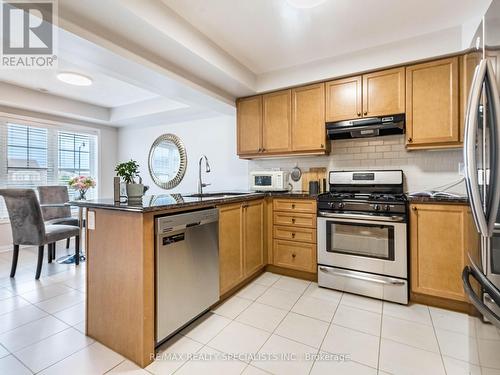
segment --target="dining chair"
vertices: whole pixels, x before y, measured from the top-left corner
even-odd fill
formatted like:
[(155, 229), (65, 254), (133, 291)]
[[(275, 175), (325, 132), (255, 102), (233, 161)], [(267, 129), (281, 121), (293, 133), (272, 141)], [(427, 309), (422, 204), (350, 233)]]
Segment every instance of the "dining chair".
[(80, 231), (79, 227), (70, 225), (54, 224), (45, 224), (43, 218), (40, 204), (34, 190), (30, 189), (0, 189), (0, 196), (3, 196), (9, 216), (11, 226), (13, 241), (13, 254), (10, 277), (14, 277), (16, 272), (20, 245), (31, 245), (38, 246), (38, 255), (35, 279), (39, 279), (43, 261), (43, 254), (45, 245), (49, 245), (58, 241), (73, 237), (76, 238), (75, 254), (76, 258), (76, 264), (79, 264), (79, 242)]
[[(58, 224), (79, 226), (79, 222), (77, 218), (71, 216), (71, 208), (63, 205), (70, 201), (69, 200), (68, 188), (65, 186), (59, 186), (41, 186), (37, 187), (39, 200), (41, 207), (43, 219), (46, 224)], [(56, 257), (56, 244), (51, 244), (49, 251), (49, 263)], [(70, 244), (70, 237), (66, 241), (66, 249), (68, 249)]]

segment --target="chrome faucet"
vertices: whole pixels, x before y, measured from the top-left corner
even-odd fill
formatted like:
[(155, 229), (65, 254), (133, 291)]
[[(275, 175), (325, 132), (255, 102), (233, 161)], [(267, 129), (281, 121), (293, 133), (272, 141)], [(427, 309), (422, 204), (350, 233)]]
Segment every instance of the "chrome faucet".
[(201, 167), (203, 159), (205, 159), (206, 171), (206, 173), (208, 173), (212, 170), (210, 170), (210, 166), (207, 158), (206, 155), (202, 155), (202, 156), (199, 160), (199, 173), (198, 190), (198, 194), (203, 194), (203, 188), (209, 186), (210, 184), (202, 182), (202, 174)]

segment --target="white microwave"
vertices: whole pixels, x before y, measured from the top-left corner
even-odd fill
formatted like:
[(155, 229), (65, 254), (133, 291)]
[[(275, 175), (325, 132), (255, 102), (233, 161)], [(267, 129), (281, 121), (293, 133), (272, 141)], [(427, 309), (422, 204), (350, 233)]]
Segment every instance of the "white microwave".
[(288, 172), (280, 171), (254, 171), (250, 173), (251, 179), (251, 190), (258, 191), (287, 191), (289, 186), (288, 177)]

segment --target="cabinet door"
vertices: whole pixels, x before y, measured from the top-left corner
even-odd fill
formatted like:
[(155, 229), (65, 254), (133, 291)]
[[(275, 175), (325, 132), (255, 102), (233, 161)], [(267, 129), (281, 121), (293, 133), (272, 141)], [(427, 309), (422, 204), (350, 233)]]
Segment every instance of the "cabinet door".
[(403, 113), (405, 112), (405, 70), (404, 67), (381, 71), (363, 75), (363, 117), (379, 116)]
[(424, 146), (442, 146), (459, 145), (459, 111), (458, 64), (458, 57), (454, 57), (406, 67), (406, 110), (407, 144), (408, 148), (416, 148)]
[(332, 81), (326, 83), (326, 122), (331, 122), (358, 118), (362, 116), (362, 76), (356, 76)]
[(291, 90), (286, 90), (263, 95), (263, 123), (262, 127), (263, 131), (263, 148), (262, 152), (266, 153), (285, 152), (290, 150), (291, 146)]
[(325, 85), (322, 83), (297, 88), (292, 90), (292, 151), (317, 151), (326, 149), (325, 105)]
[(460, 65), (460, 124), (460, 142), (463, 142), (465, 123), (465, 116), (468, 103), (468, 98), (474, 74), (475, 69), (481, 59), (481, 53), (476, 51), (477, 52), (471, 52), (461, 56)]
[(461, 301), (467, 301), (463, 288), (461, 274), (467, 260), (467, 248), (471, 242), (469, 230), (470, 216), (467, 206), (455, 205), (421, 204), (411, 204), (410, 229), (411, 263), (411, 288), (412, 292)]
[(242, 210), (240, 204), (236, 204), (219, 207), (219, 261), (220, 283), (220, 293), (222, 294), (226, 292), (243, 280), (244, 276), (243, 262), (242, 231)]
[(252, 201), (243, 205), (243, 220), (244, 262), (244, 272), (245, 276), (249, 276), (262, 267), (264, 263), (264, 202), (262, 201)]
[(317, 267), (316, 248), (316, 244), (310, 243), (305, 243), (276, 239), (274, 240), (273, 249), (274, 259), (273, 264), (277, 266), (308, 272), (315, 272)]
[(497, 81), (498, 86), (500, 86), (500, 50), (487, 50), (486, 53), (487, 59), (490, 60), (493, 66)]
[(238, 155), (253, 154), (259, 153), (262, 147), (262, 96), (254, 96), (256, 97), (245, 98), (237, 101), (237, 119)]

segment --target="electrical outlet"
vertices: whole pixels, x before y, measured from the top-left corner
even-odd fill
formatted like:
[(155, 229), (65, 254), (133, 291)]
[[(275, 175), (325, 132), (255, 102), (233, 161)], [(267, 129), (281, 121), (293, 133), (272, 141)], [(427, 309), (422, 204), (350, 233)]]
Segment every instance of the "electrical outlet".
[(458, 165), (458, 173), (461, 177), (465, 177), (465, 166), (463, 162), (459, 162)]

